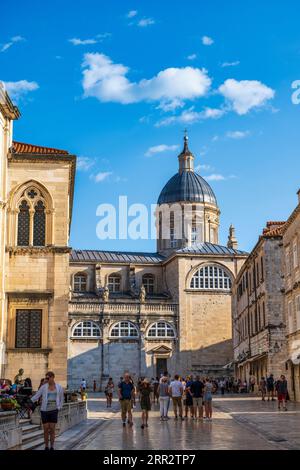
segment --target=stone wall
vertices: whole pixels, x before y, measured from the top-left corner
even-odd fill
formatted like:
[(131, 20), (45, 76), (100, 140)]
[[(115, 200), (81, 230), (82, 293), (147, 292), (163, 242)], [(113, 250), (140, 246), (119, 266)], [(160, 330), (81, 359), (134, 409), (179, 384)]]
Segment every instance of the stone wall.
[(90, 341), (82, 340), (74, 340), (70, 339), (68, 363), (68, 389), (75, 390), (79, 389), (82, 378), (86, 380), (89, 388), (92, 388), (95, 379), (97, 386), (99, 388), (102, 368), (102, 344), (98, 341), (88, 340)]
[(19, 417), (15, 411), (9, 411), (5, 412), (0, 412), (0, 450), (15, 449), (15, 450), (20, 449), (22, 441), (22, 433), (21, 429), (19, 425)]

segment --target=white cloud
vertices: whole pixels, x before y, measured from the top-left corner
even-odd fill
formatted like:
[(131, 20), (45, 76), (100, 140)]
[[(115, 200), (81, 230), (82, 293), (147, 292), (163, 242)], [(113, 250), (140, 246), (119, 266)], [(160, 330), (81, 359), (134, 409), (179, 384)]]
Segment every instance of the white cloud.
[(96, 44), (97, 42), (97, 40), (93, 39), (84, 39), (84, 40), (77, 38), (73, 38), (68, 40), (70, 42), (75, 46), (82, 45), (87, 45)]
[(138, 23), (138, 26), (141, 27), (146, 27), (150, 25), (155, 24), (155, 20), (152, 18), (145, 18), (141, 19)]
[(194, 111), (194, 107), (192, 107), (186, 110), (185, 110), (179, 115), (166, 118), (159, 121), (155, 124), (156, 127), (167, 126), (171, 124), (177, 123), (190, 124), (203, 120), (210, 119), (217, 119), (221, 117), (225, 114), (225, 110), (221, 109), (209, 108), (208, 107), (201, 111), (200, 112)]
[(62, 59), (62, 56), (58, 55), (57, 55), (54, 57), (58, 60)]
[(138, 82), (131, 82), (126, 76), (130, 69), (122, 64), (113, 63), (109, 57), (103, 54), (97, 53), (88, 53), (84, 55), (83, 68), (83, 79), (82, 83), (85, 97), (95, 97), (102, 102), (116, 102), (124, 104), (135, 103), (143, 101), (158, 101), (163, 107), (168, 106), (175, 107), (181, 105), (184, 100), (191, 100), (205, 95), (210, 88), (211, 82), (206, 70), (192, 67), (176, 68), (169, 68), (161, 71), (155, 76), (149, 79), (143, 79)]
[(216, 135), (212, 138), (212, 142), (215, 142), (219, 140), (219, 136), (217, 135)]
[(174, 151), (178, 149), (180, 147), (177, 145), (171, 145), (162, 144), (154, 146), (153, 146), (149, 148), (145, 154), (145, 156), (149, 157), (155, 154), (164, 152), (169, 151)]
[(239, 140), (244, 138), (250, 135), (250, 131), (246, 130), (248, 131), (231, 131), (227, 132), (226, 136), (232, 139), (234, 139)]
[(38, 83), (34, 81), (30, 82), (26, 80), (19, 80), (21, 81), (11, 82), (3, 82), (7, 91), (12, 99), (17, 100), (24, 96), (26, 94), (31, 91), (37, 90), (39, 87)]
[(10, 40), (10, 41), (2, 45), (0, 52), (3, 52), (10, 48), (14, 43), (25, 41), (25, 38), (19, 35), (15, 36), (13, 36)]
[(266, 102), (275, 97), (275, 91), (265, 85), (259, 81), (253, 80), (252, 81), (248, 80), (238, 81), (234, 79), (228, 79), (219, 87), (219, 91), (228, 101), (236, 112), (240, 115), (246, 115), (252, 108), (261, 107), (266, 104)]
[(226, 62), (222, 63), (221, 67), (231, 67), (238, 66), (240, 63), (240, 61), (235, 61), (231, 62)]
[(206, 46), (209, 46), (213, 44), (214, 42), (214, 40), (208, 36), (203, 36), (202, 39), (202, 44)]
[(78, 157), (76, 162), (76, 166), (79, 171), (88, 171), (95, 163), (96, 162), (92, 159), (88, 157)]
[(127, 18), (131, 18), (135, 17), (138, 13), (138, 11), (136, 10), (131, 10), (127, 13), (126, 17), (127, 15)]
[(187, 56), (187, 59), (190, 60), (195, 60), (197, 58), (197, 54), (193, 53), (195, 54), (191, 54)]
[(219, 174), (210, 174), (212, 175), (204, 176), (204, 179), (207, 181), (222, 181), (226, 179), (223, 175)]
[(100, 173), (90, 175), (90, 179), (94, 180), (97, 183), (102, 182), (107, 179), (107, 178), (113, 174), (112, 172), (98, 172)]
[(207, 164), (203, 164), (203, 165), (200, 164), (196, 166), (195, 169), (196, 172), (199, 172), (203, 170), (206, 171), (212, 170), (211, 166)]

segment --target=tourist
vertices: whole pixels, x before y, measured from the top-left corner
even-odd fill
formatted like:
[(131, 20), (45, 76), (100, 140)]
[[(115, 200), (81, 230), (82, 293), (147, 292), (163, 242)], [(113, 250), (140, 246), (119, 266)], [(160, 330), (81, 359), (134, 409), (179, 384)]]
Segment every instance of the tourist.
[(256, 382), (256, 380), (255, 376), (251, 376), (250, 379), (250, 392), (252, 392), (253, 394), (255, 386)]
[(274, 396), (274, 378), (273, 374), (270, 374), (268, 378), (267, 376), (267, 389), (268, 401), (270, 401), (270, 396), (272, 401), (275, 401)]
[(40, 383), (38, 389), (39, 390), (46, 382), (45, 378), (41, 378), (40, 381)]
[(113, 379), (110, 377), (105, 388), (105, 393), (107, 401), (107, 407), (111, 407), (112, 405), (112, 401), (114, 389), (114, 386)]
[(262, 397), (262, 401), (265, 401), (265, 398), (267, 390), (266, 387), (267, 387), (267, 383), (265, 379), (265, 377), (262, 377), (259, 383), (259, 390), (261, 391)]
[(160, 406), (160, 420), (163, 421), (168, 420), (168, 407), (170, 399), (168, 377), (164, 376), (163, 376), (160, 381), (158, 389), (159, 398)]
[(219, 386), (221, 391), (221, 395), (224, 395), (225, 393), (226, 382), (225, 381), (223, 377), (219, 382)]
[(197, 419), (197, 411), (198, 413), (198, 419), (203, 419), (203, 395), (204, 383), (200, 380), (200, 376), (198, 375), (197, 374), (195, 381), (193, 381), (190, 388), (193, 401), (193, 415), (194, 419)]
[(244, 393), (247, 393), (248, 391), (248, 384), (246, 378), (243, 383), (243, 389)]
[(153, 385), (153, 401), (155, 405), (155, 401), (156, 399), (158, 405), (159, 401), (159, 396), (158, 391), (159, 383), (159, 379), (157, 376), (153, 382), (152, 387)]
[(287, 386), (287, 382), (285, 376), (286, 375), (281, 375), (279, 380), (276, 382), (276, 386), (278, 402), (278, 410), (280, 410), (282, 405), (283, 410), (287, 412), (287, 408), (286, 404), (288, 391)]
[(96, 386), (97, 388), (96, 384), (96, 380), (94, 380), (93, 383), (93, 391), (95, 394), (96, 390)]
[(169, 390), (170, 395), (172, 398), (173, 405), (175, 418), (177, 421), (178, 417), (177, 411), (179, 408), (179, 415), (182, 421), (183, 420), (184, 420), (182, 411), (183, 411), (182, 405), (183, 387), (181, 382), (179, 379), (179, 375), (176, 374), (174, 377), (174, 380), (170, 383)]
[(188, 412), (190, 409), (190, 417), (193, 418), (194, 418), (193, 398), (191, 392), (191, 386), (193, 382), (193, 376), (188, 376), (187, 378), (185, 392), (185, 415), (186, 419), (188, 416)]
[(86, 386), (86, 381), (83, 377), (80, 385), (80, 388), (81, 392), (85, 392), (86, 390), (87, 384)]
[(151, 400), (150, 396), (152, 389), (151, 385), (147, 379), (144, 379), (144, 380), (141, 385), (140, 392), (140, 402), (142, 413), (142, 423), (141, 428), (144, 429), (144, 427), (148, 427), (148, 422), (149, 412), (151, 409)]
[(121, 406), (121, 414), (123, 426), (124, 428), (126, 425), (126, 420), (128, 415), (128, 423), (131, 427), (133, 425), (132, 408), (132, 401), (134, 394), (134, 386), (132, 382), (128, 373), (124, 373), (124, 380), (121, 381), (118, 386), (118, 390), (119, 398)]
[(62, 386), (56, 383), (55, 382), (55, 373), (48, 371), (45, 377), (45, 383), (41, 387), (31, 399), (32, 402), (35, 402), (42, 398), (41, 407), (41, 416), (44, 432), (45, 450), (49, 450), (49, 437), (50, 439), (50, 450), (54, 450), (55, 433), (55, 429), (58, 417), (58, 411), (63, 408), (64, 398), (64, 392)]
[(209, 378), (206, 378), (204, 386), (203, 401), (204, 401), (205, 413), (205, 419), (211, 421), (212, 419), (212, 400), (213, 388), (213, 384)]
[(133, 393), (131, 401), (132, 409), (136, 408), (136, 388), (133, 380), (131, 376), (129, 376), (129, 379), (131, 383), (133, 386), (134, 393)]

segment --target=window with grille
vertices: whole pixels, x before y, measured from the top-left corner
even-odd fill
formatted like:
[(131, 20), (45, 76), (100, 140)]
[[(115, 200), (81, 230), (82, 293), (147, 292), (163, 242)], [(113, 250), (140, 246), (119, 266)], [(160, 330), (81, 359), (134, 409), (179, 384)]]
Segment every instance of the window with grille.
[(148, 333), (147, 337), (164, 338), (174, 338), (175, 334), (173, 328), (168, 323), (164, 322), (157, 322), (150, 327)]
[(41, 348), (42, 319), (42, 310), (16, 310), (16, 348)]
[(130, 322), (126, 321), (122, 321), (113, 326), (110, 337), (116, 337), (120, 338), (124, 337), (128, 338), (132, 337), (134, 338), (138, 337), (138, 331), (136, 327)]
[(113, 274), (108, 277), (108, 287), (109, 291), (114, 293), (122, 291), (121, 290), (121, 278), (120, 276), (116, 274)]
[(191, 280), (190, 287), (191, 289), (200, 290), (225, 290), (229, 291), (232, 285), (230, 277), (225, 270), (219, 267), (215, 266), (205, 266), (196, 271)]
[(150, 274), (144, 274), (142, 278), (142, 282), (145, 288), (147, 294), (153, 294), (154, 292), (154, 275)]
[(86, 292), (87, 290), (87, 276), (84, 274), (76, 274), (74, 277), (74, 292)]
[(30, 230), (30, 221), (29, 206), (26, 200), (23, 200), (19, 206), (18, 223), (18, 235), (17, 242), (19, 246), (28, 246), (29, 244)]
[(83, 321), (74, 326), (72, 337), (84, 338), (99, 338), (101, 335), (99, 326), (94, 322), (92, 321)]
[(35, 206), (35, 211), (33, 221), (33, 245), (36, 246), (45, 246), (45, 209), (44, 205), (42, 201), (38, 201), (38, 202)]

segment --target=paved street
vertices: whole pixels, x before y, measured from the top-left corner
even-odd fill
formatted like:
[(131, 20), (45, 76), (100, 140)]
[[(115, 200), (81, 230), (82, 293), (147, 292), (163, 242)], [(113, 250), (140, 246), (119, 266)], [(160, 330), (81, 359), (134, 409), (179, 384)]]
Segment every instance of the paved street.
[(107, 410), (104, 397), (100, 394), (96, 394), (88, 399), (89, 416), (86, 421), (66, 432), (57, 439), (56, 449), (73, 449), (88, 450), (105, 449), (109, 450), (132, 449), (158, 450), (163, 449), (200, 449), (207, 450), (248, 449), (267, 450), (300, 449), (300, 404), (290, 403), (288, 412), (277, 412), (277, 402), (262, 402), (259, 398), (237, 396), (233, 397), (215, 397), (214, 402), (213, 422), (201, 422), (188, 419), (183, 422), (175, 421), (171, 408), (170, 413), (171, 420), (167, 422), (160, 422), (157, 404), (152, 410), (148, 428), (141, 430), (139, 403), (134, 413), (134, 426), (123, 428), (121, 424), (118, 401), (114, 400), (112, 410)]

